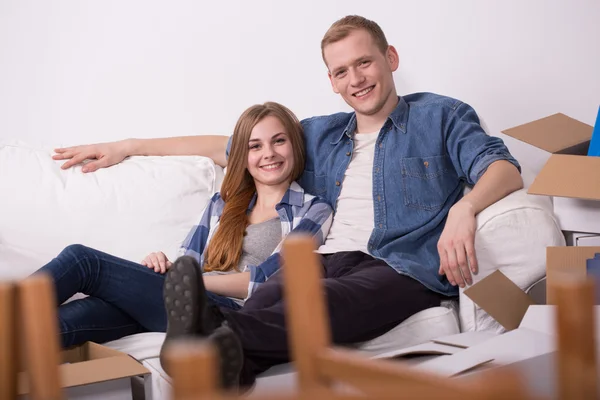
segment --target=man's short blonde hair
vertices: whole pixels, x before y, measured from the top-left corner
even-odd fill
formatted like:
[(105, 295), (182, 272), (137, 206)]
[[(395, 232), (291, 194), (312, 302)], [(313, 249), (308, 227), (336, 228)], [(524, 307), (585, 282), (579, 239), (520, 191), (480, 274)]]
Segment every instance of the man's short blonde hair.
[(339, 41), (347, 37), (354, 31), (362, 29), (369, 33), (377, 46), (383, 54), (385, 54), (389, 46), (386, 38), (380, 26), (375, 22), (361, 16), (355, 15), (349, 15), (333, 23), (324, 36), (321, 42), (321, 48), (323, 60), (327, 64), (324, 54), (324, 50), (326, 46)]

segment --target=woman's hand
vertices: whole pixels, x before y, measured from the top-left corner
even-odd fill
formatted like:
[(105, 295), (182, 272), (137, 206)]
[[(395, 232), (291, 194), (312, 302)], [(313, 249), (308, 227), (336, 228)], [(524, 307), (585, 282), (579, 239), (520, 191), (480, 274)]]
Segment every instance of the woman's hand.
[(163, 274), (172, 266), (172, 261), (171, 263), (163, 252), (153, 252), (146, 257), (141, 261), (141, 265), (147, 266), (148, 268), (152, 269), (156, 272)]
[(127, 139), (123, 141), (76, 146), (64, 148), (58, 148), (54, 150), (56, 154), (51, 157), (55, 160), (69, 160), (60, 167), (64, 170), (82, 162), (87, 159), (94, 160), (84, 165), (81, 172), (93, 172), (100, 168), (106, 168), (121, 162), (129, 155), (128, 143)]

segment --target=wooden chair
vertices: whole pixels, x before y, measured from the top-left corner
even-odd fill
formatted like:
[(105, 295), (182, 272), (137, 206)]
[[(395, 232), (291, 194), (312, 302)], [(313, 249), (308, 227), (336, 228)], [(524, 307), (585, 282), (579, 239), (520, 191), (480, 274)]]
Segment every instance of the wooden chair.
[(332, 390), (334, 384), (341, 383), (354, 387), (369, 397), (394, 395), (397, 399), (406, 398), (483, 399), (526, 399), (524, 390), (517, 377), (508, 372), (502, 376), (485, 382), (464, 382), (445, 378), (432, 374), (416, 371), (398, 361), (380, 360), (369, 359), (355, 351), (332, 346), (329, 322), (326, 311), (320, 266), (317, 254), (314, 253), (315, 243), (310, 237), (290, 236), (283, 245), (282, 254), (284, 261), (283, 268), (289, 339), (293, 359), (298, 373), (300, 391), (309, 393), (315, 391)]
[(15, 350), (16, 342), (15, 328), (16, 320), (16, 289), (14, 285), (10, 283), (0, 283), (0, 400), (13, 400), (16, 396), (17, 364), (17, 354)]
[[(299, 393), (295, 396), (273, 394), (273, 399), (317, 399), (321, 398), (345, 400), (361, 398), (378, 399), (490, 399), (528, 399), (517, 378), (508, 370), (482, 382), (470, 382), (453, 380), (422, 372), (417, 372), (398, 362), (368, 359), (351, 350), (332, 347), (317, 255), (312, 251), (315, 247), (312, 239), (303, 237), (288, 237), (283, 247), (285, 292), (291, 351), (298, 372)], [(168, 357), (172, 374), (175, 400), (217, 399), (234, 398), (218, 391), (214, 374), (216, 370), (215, 354), (212, 348), (205, 343), (184, 342), (174, 346)], [(338, 383), (348, 385), (341, 391)]]
[[(0, 400), (12, 400), (16, 398), (18, 368), (20, 359), (25, 361), (29, 385), (29, 399), (34, 400), (58, 400), (63, 399), (58, 368), (60, 358), (57, 323), (57, 316), (53, 286), (49, 278), (39, 275), (21, 281), (17, 284), (5, 283), (0, 284)], [(24, 354), (18, 353), (24, 350)]]
[(557, 303), (557, 312), (556, 319), (558, 338), (558, 349), (555, 363), (557, 364), (559, 398), (578, 400), (599, 398), (598, 391), (598, 377), (594, 307), (595, 297), (595, 286), (593, 280), (580, 277), (565, 275), (561, 281), (553, 284)]

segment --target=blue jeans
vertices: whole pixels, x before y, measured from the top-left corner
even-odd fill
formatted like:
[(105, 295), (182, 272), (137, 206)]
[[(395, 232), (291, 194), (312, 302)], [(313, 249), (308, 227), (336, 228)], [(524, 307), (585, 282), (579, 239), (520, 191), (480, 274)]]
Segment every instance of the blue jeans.
[[(58, 256), (35, 273), (48, 273), (54, 281), (57, 299), (59, 326), (63, 347), (80, 344), (86, 341), (102, 343), (137, 333), (151, 331), (166, 332), (167, 320), (162, 293), (165, 276), (145, 266), (129, 261), (80, 245), (69, 245)], [(209, 300), (220, 306), (236, 310), (241, 308), (239, 304), (228, 298), (208, 292)], [(62, 304), (76, 293), (85, 293), (88, 297)]]

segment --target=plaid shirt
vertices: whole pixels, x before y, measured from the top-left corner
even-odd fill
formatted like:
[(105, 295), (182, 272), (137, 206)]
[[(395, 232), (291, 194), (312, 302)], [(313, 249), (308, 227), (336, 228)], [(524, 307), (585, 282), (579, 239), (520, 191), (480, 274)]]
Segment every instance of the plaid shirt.
[[(271, 255), (260, 265), (246, 265), (243, 271), (250, 271), (250, 283), (248, 289), (248, 297), (263, 283), (279, 270), (280, 264), (280, 251), (283, 240), (292, 232), (306, 232), (312, 234), (317, 244), (317, 248), (325, 242), (332, 220), (332, 209), (326, 201), (304, 192), (303, 188), (296, 182), (292, 183), (276, 207), (280, 219), (282, 239)], [(218, 227), (225, 203), (217, 192), (207, 206), (199, 224), (193, 227), (182, 244), (179, 255), (186, 255), (194, 257), (200, 264), (204, 265), (204, 253), (211, 238)], [(248, 210), (252, 209), (256, 201), (256, 194), (249, 205)]]

